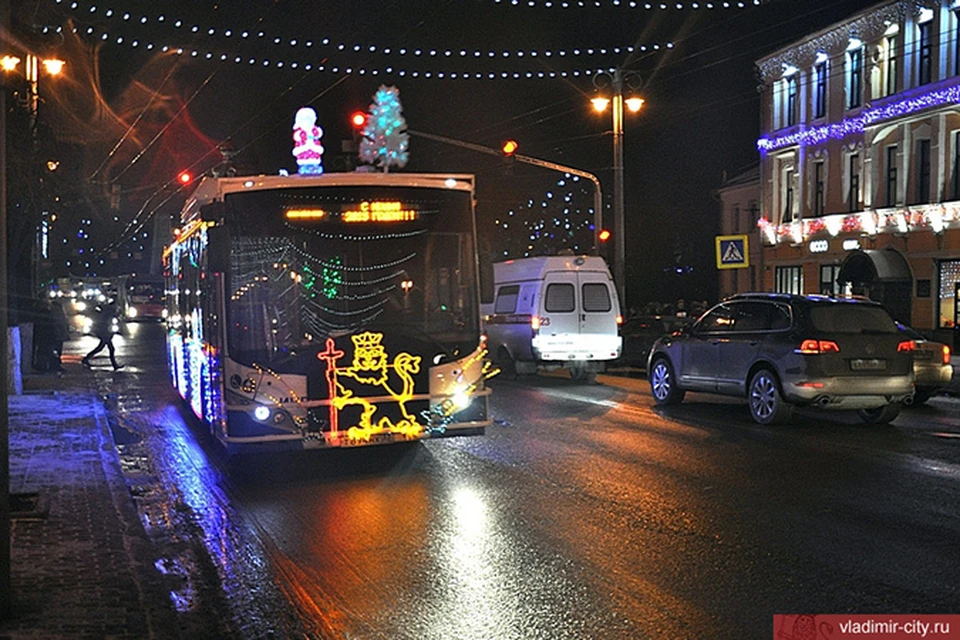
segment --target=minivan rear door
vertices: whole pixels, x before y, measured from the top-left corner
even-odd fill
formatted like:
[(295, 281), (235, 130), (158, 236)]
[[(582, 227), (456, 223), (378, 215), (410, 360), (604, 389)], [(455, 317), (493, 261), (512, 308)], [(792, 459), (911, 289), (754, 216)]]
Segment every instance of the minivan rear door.
[(616, 318), (618, 311), (614, 303), (614, 298), (610, 281), (605, 274), (594, 272), (579, 272), (578, 277), (580, 300), (579, 331), (582, 334), (592, 334), (609, 335), (617, 333), (617, 325)]

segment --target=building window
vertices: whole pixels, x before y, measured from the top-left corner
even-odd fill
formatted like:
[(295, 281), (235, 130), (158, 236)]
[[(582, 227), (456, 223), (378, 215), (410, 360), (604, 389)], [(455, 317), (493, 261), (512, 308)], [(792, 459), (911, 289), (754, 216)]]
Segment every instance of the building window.
[(816, 218), (824, 215), (824, 161), (814, 162), (814, 191), (813, 214)]
[(775, 272), (775, 290), (777, 293), (798, 294), (803, 294), (802, 269), (800, 266), (777, 266)]
[(889, 96), (895, 94), (898, 88), (898, 62), (897, 39), (897, 35), (893, 35), (886, 38), (886, 95)]
[(915, 203), (924, 203), (929, 202), (930, 196), (930, 139), (921, 139), (917, 141), (917, 153), (916, 162), (917, 166)]
[(786, 105), (787, 111), (787, 126), (797, 125), (798, 117), (797, 81), (796, 75), (791, 75), (787, 80), (787, 101)]
[(848, 211), (851, 212), (859, 211), (860, 207), (860, 184), (859, 157), (856, 153), (849, 156), (848, 163), (849, 193), (848, 191)]
[(847, 109), (857, 108), (861, 105), (862, 85), (862, 77), (863, 73), (862, 64), (862, 48), (858, 48), (847, 52)]
[(886, 148), (886, 182), (885, 205), (889, 207), (895, 206), (897, 202), (897, 146), (891, 145)]
[(954, 25), (954, 75), (960, 75), (960, 15), (955, 10), (952, 14)]
[(952, 174), (951, 189), (952, 199), (956, 200), (960, 198), (960, 132), (956, 132), (953, 136), (953, 148), (954, 152)]
[(823, 118), (826, 114), (826, 100), (827, 78), (827, 65), (826, 61), (821, 61), (815, 65), (814, 72), (814, 118)]
[(784, 206), (782, 218), (785, 221), (793, 221), (794, 203), (794, 192), (793, 179), (794, 171), (789, 169), (783, 174), (785, 175), (784, 184), (784, 193), (783, 198)]
[(918, 56), (918, 85), (927, 84), (931, 82), (932, 74), (932, 42), (931, 38), (933, 22), (929, 21), (918, 26), (919, 33)]
[(843, 288), (838, 281), (838, 277), (841, 269), (841, 265), (836, 264), (820, 265), (820, 293), (824, 295), (839, 295), (843, 293)]
[(960, 260), (948, 260), (939, 262), (939, 294), (938, 298), (939, 316), (939, 328), (952, 328), (956, 326), (957, 314), (957, 293), (960, 286)]

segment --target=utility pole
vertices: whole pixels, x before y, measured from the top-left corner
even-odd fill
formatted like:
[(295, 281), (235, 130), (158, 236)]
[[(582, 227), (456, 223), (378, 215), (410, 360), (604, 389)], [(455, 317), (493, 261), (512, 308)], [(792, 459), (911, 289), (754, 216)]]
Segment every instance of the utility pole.
[(613, 138), (614, 218), (614, 281), (618, 289), (620, 304), (626, 306), (625, 287), (625, 235), (624, 214), (625, 202), (624, 198), (623, 119), (623, 73), (618, 67), (613, 74), (612, 118), (613, 132)]
[[(0, 366), (0, 619), (7, 619), (12, 608), (10, 506), (9, 427), (8, 393), (9, 389), (8, 298), (7, 213), (6, 120), (6, 74), (0, 73), (0, 356), (4, 362)], [(0, 49), (10, 42), (10, 0), (0, 0)]]

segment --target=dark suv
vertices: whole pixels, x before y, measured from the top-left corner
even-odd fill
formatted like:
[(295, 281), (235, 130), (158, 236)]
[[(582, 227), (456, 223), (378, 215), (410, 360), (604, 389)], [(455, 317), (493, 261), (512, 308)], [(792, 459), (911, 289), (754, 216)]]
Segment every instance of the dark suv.
[(915, 393), (911, 354), (914, 343), (904, 338), (893, 319), (881, 305), (865, 299), (759, 293), (735, 295), (710, 309), (692, 325), (656, 341), (648, 359), (648, 375), (655, 401), (662, 405), (679, 403), (687, 390), (746, 397), (754, 420), (764, 425), (788, 421), (795, 406), (858, 410), (861, 419), (868, 423), (888, 423), (898, 415), (902, 404)]

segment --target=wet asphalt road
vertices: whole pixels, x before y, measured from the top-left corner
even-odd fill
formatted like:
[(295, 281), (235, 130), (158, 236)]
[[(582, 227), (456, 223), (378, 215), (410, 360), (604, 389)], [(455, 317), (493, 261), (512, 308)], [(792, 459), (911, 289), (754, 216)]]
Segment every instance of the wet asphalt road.
[(166, 384), (162, 325), (133, 324), (118, 353), (128, 367), (119, 374), (95, 370), (94, 379), (106, 397), (128, 482), (174, 587), (170, 590), (188, 633), (221, 636), (395, 639), (770, 638), (773, 613), (957, 613), (960, 549), (960, 400), (935, 398), (928, 407), (908, 409), (891, 427), (867, 427), (838, 414), (800, 413), (789, 427), (763, 427), (753, 424), (743, 403), (696, 394), (669, 410), (655, 409), (645, 379), (602, 376), (600, 385), (582, 386), (562, 377), (543, 376), (495, 382), (492, 404), (497, 422), (483, 437), (438, 440), (409, 445), (226, 461), (190, 419)]

